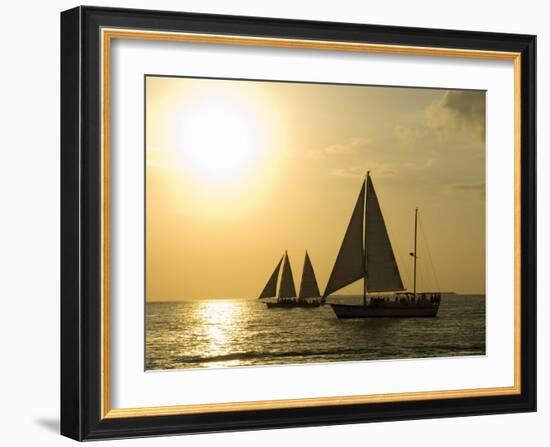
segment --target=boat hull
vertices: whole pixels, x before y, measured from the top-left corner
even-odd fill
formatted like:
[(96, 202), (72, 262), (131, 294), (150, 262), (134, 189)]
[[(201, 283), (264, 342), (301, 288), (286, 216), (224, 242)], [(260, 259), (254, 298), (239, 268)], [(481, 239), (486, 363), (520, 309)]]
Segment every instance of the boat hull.
[(277, 302), (266, 302), (267, 308), (311, 308), (318, 307), (322, 305), (322, 301), (285, 301)]
[(439, 307), (439, 303), (379, 303), (377, 304), (358, 305), (338, 304), (329, 304), (339, 319), (359, 318), (431, 318), (436, 317)]

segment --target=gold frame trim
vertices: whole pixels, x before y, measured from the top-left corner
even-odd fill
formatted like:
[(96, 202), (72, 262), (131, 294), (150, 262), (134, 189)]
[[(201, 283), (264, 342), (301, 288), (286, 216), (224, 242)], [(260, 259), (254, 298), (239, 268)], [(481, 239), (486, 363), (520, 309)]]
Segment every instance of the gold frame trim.
[[(311, 40), (268, 38), (241, 36), (168, 32), (112, 28), (101, 28), (101, 188), (102, 209), (101, 218), (101, 378), (101, 419), (192, 414), (270, 409), (303, 408), (327, 405), (349, 405), (356, 404), (491, 396), (514, 395), (521, 392), (521, 222), (521, 53), (443, 48)], [(228, 45), (305, 49), (328, 51), (363, 52), (401, 55), (449, 57), (514, 61), (514, 151), (515, 157), (514, 180), (515, 186), (514, 209), (514, 261), (515, 279), (514, 302), (514, 386), (503, 387), (348, 396), (240, 402), (116, 409), (111, 407), (110, 368), (110, 83), (111, 43), (113, 39), (147, 40)]]

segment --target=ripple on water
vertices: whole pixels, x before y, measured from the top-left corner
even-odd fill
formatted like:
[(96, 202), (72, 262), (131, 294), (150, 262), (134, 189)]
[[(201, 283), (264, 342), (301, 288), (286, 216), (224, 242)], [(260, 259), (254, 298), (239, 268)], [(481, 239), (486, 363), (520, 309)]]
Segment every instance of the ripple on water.
[(268, 309), (259, 300), (201, 300), (171, 303), (148, 303), (146, 319), (146, 369), (161, 369), (221, 367), (369, 360), (480, 355), (485, 355), (485, 296), (455, 296), (443, 298), (437, 319), (392, 319), (338, 320), (329, 306), (310, 309)]

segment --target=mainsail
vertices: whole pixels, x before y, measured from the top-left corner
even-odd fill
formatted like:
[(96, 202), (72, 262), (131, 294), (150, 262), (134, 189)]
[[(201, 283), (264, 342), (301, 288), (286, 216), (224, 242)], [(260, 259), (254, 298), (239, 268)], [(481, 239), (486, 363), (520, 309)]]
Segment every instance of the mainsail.
[(365, 235), (366, 257), (366, 272), (367, 276), (366, 287), (369, 292), (399, 291), (404, 289), (387, 230), (371, 178), (367, 175), (366, 212), (366, 219), (365, 223), (366, 227)]
[(259, 299), (267, 298), (276, 296), (276, 290), (280, 267), (284, 256), (282, 256), (276, 267), (259, 297)]
[(363, 229), (365, 201), (365, 181), (360, 192), (341, 246), (323, 296), (324, 297), (348, 285), (365, 276), (365, 262), (363, 242)]
[(304, 299), (302, 298), (320, 297), (320, 292), (318, 286), (313, 268), (307, 251), (306, 251), (303, 270), (299, 294), (299, 298)]
[(279, 290), (278, 298), (291, 298), (296, 297), (296, 292), (292, 272), (288, 256), (285, 251), (281, 282)]
[(346, 232), (323, 296), (325, 298), (330, 294), (362, 278), (366, 283), (365, 292), (398, 291), (404, 289), (382, 214), (370, 175), (367, 174), (367, 178), (363, 183)]

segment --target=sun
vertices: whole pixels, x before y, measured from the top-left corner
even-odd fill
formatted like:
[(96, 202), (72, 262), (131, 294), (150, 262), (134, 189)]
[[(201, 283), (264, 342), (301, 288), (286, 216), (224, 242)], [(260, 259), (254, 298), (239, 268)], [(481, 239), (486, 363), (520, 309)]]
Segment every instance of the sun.
[(176, 122), (177, 128), (175, 146), (177, 152), (186, 169), (194, 175), (208, 180), (223, 181), (240, 178), (248, 171), (252, 170), (260, 158), (265, 147), (265, 136), (260, 122), (252, 107), (233, 98), (224, 100), (219, 98), (206, 97), (189, 105)]

